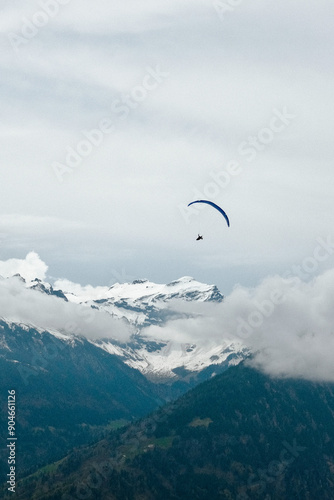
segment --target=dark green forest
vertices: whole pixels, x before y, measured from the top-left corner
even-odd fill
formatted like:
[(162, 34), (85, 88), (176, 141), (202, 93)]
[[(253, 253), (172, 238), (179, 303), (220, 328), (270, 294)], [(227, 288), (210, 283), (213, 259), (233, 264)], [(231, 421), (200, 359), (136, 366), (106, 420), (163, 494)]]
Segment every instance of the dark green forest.
[(76, 449), (64, 459), (47, 467), (20, 481), (17, 486), (17, 499), (73, 500), (85, 498), (130, 500), (181, 499), (211, 499), (244, 500), (248, 499), (297, 500), (334, 499), (334, 386), (299, 380), (285, 380), (271, 379), (242, 363), (198, 386), (174, 402), (136, 422), (112, 432), (97, 444)]

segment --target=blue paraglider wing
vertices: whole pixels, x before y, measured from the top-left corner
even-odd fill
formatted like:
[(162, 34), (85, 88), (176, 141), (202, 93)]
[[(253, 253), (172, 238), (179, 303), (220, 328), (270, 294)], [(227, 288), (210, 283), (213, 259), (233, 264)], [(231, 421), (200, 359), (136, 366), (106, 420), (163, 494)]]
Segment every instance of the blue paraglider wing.
[(227, 224), (229, 228), (230, 224), (227, 214), (224, 211), (224, 210), (214, 203), (210, 201), (206, 200), (197, 200), (188, 204), (188, 206), (189, 206), (196, 203), (204, 203), (210, 205), (221, 213), (224, 217), (227, 223)]

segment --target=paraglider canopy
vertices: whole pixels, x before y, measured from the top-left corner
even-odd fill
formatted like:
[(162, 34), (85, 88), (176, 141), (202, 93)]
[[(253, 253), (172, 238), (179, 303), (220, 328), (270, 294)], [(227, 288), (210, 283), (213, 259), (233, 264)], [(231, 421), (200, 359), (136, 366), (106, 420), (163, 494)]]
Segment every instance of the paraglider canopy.
[(189, 206), (196, 203), (202, 203), (207, 204), (211, 206), (220, 212), (224, 217), (227, 223), (228, 227), (230, 227), (230, 224), (229, 219), (227, 215), (221, 207), (210, 201), (206, 200), (197, 200), (188, 204), (188, 206)]

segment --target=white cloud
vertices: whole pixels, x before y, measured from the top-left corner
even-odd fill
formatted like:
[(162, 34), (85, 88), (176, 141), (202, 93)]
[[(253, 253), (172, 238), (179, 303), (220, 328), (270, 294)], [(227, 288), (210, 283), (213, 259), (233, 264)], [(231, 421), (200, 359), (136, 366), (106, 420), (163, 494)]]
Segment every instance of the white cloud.
[(32, 251), (28, 253), (24, 259), (9, 259), (5, 261), (0, 261), (0, 275), (4, 277), (10, 277), (16, 274), (20, 274), (26, 281), (30, 281), (36, 278), (44, 280), (48, 269), (48, 266), (42, 261), (37, 253)]
[(133, 330), (126, 321), (118, 320), (113, 318), (107, 313), (101, 312), (86, 306), (66, 302), (62, 299), (42, 293), (36, 290), (26, 288), (24, 283), (16, 278), (0, 279), (0, 296), (1, 316), (10, 321), (29, 324), (41, 328), (52, 331), (57, 331), (66, 334), (82, 335), (91, 339), (102, 338), (110, 338), (124, 341), (128, 339), (133, 332)]
[(334, 367), (332, 358), (334, 350), (334, 269), (326, 272), (309, 283), (304, 283), (298, 279), (292, 284), (274, 277), (270, 283), (284, 296), (284, 302), (275, 308), (272, 314), (266, 318), (260, 328), (254, 330), (246, 341), (254, 351), (255, 355), (252, 365), (273, 376), (298, 377), (314, 380), (323, 380), (334, 381)]
[(218, 343), (226, 339), (242, 340), (255, 354), (251, 364), (269, 375), (283, 377), (295, 377), (316, 380), (334, 381), (334, 366), (333, 362), (334, 342), (334, 269), (330, 269), (307, 284), (298, 278), (285, 279), (279, 276), (267, 277), (257, 288), (236, 287), (222, 304), (185, 304), (179, 307), (180, 312), (193, 315), (191, 319), (184, 318), (172, 321), (163, 326), (149, 326), (144, 333), (155, 338), (178, 340), (182, 342), (191, 342), (214, 341)]
[(97, 300), (105, 298), (108, 294), (109, 286), (93, 286), (88, 284), (83, 286), (77, 283), (74, 283), (69, 280), (65, 279), (57, 279), (54, 283), (54, 287), (61, 290), (65, 293), (75, 294), (74, 295), (78, 302), (83, 302), (91, 300)]

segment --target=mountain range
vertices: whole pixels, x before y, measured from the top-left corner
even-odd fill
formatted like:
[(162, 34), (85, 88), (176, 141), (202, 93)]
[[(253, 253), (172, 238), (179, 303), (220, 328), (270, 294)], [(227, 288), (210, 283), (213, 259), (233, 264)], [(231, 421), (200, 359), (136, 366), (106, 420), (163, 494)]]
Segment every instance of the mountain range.
[[(20, 276), (15, 276), (16, 283), (30, 294), (31, 302), (40, 296), (51, 296), (53, 301), (71, 303), (75, 307), (84, 307), (87, 312), (95, 314), (105, 313), (132, 326), (135, 331), (127, 343), (112, 339), (109, 331), (105, 331), (105, 337), (92, 339), (65, 329), (46, 329), (38, 324), (38, 315), (33, 325), (4, 317), (0, 322), (0, 369), (2, 374), (0, 388), (3, 394), (9, 389), (15, 389), (19, 400), (19, 410), (17, 420), (18, 431), (21, 435), (19, 463), (19, 477), (35, 470), (45, 464), (60, 458), (74, 446), (91, 442), (102, 436), (108, 428), (139, 418), (165, 403), (176, 398), (197, 384), (239, 362), (247, 354), (243, 346), (223, 341), (219, 344), (185, 344), (171, 340), (164, 341), (145, 337), (141, 331), (150, 324), (162, 324), (179, 314), (177, 305), (186, 301), (190, 304), (208, 301), (222, 301), (223, 297), (215, 286), (201, 284), (190, 278), (183, 278), (167, 285), (157, 285), (146, 280), (137, 280), (130, 284), (117, 284), (111, 287), (102, 287), (84, 294), (58, 288), (38, 279), (27, 282)], [(0, 473), (7, 471), (6, 447), (2, 445), (0, 455)], [(7, 417), (1, 408), (1, 419)], [(4, 435), (0, 441), (4, 445)]]
[[(26, 309), (17, 306), (15, 318), (4, 315), (0, 322), (0, 389), (3, 394), (14, 388), (17, 399), (16, 433), (18, 442), (16, 498), (24, 500), (69, 500), (87, 498), (119, 500), (192, 499), (242, 500), (253, 499), (276, 500), (332, 500), (334, 487), (334, 385), (291, 379), (274, 379), (253, 369), (250, 364), (251, 354), (242, 343), (221, 339), (210, 343), (205, 335), (194, 343), (185, 343), (173, 337), (155, 337), (148, 333), (151, 327), (164, 327), (170, 319), (196, 320), (200, 304), (219, 304), (225, 299), (214, 285), (204, 285), (187, 276), (166, 285), (158, 285), (145, 280), (105, 287), (78, 287), (64, 280), (53, 285), (38, 279), (28, 282), (16, 275), (15, 287), (8, 289), (14, 301), (24, 297), (28, 304), (57, 305), (46, 316), (62, 310), (59, 304), (89, 314), (92, 334), (101, 314), (127, 325), (131, 334), (127, 340), (119, 340), (113, 331), (99, 327), (97, 335), (86, 335), (77, 328), (73, 331), (69, 322), (57, 328), (43, 328), (44, 310), (38, 310), (34, 322), (20, 321), (18, 312)], [(6, 437), (3, 433), (0, 437), (0, 475), (5, 478), (8, 471)], [(1, 421), (7, 421), (7, 407), (0, 408)], [(8, 489), (3, 486), (3, 496), (8, 497)]]
[[(115, 318), (125, 320), (135, 327), (136, 332), (128, 343), (122, 343), (109, 338), (96, 340), (95, 344), (110, 353), (119, 356), (128, 366), (137, 369), (152, 381), (167, 383), (173, 383), (179, 380), (188, 381), (191, 377), (195, 380), (203, 380), (214, 373), (218, 373), (223, 369), (241, 361), (248, 352), (241, 342), (229, 341), (223, 338), (218, 342), (211, 342), (203, 335), (203, 342), (191, 343), (183, 343), (171, 338), (164, 341), (145, 336), (142, 330), (151, 325), (164, 325), (170, 320), (185, 316), (184, 311), (180, 312), (179, 306), (185, 302), (196, 304), (200, 302), (217, 303), (222, 302), (224, 298), (215, 285), (207, 285), (199, 282), (190, 277), (184, 277), (167, 284), (156, 284), (146, 280), (136, 280), (131, 283), (115, 284), (110, 287), (101, 287), (82, 292), (78, 291), (72, 292), (70, 284), (68, 289), (56, 290), (49, 284), (36, 279), (26, 285), (33, 289), (62, 298), (72, 303), (84, 305), (98, 311), (106, 312)], [(196, 317), (195, 312), (190, 310), (185, 317)]]
[(334, 488), (334, 384), (318, 384), (306, 381), (286, 379), (273, 379), (256, 371), (243, 362), (223, 373), (199, 385), (180, 398), (138, 421), (111, 433), (96, 444), (74, 451), (64, 459), (45, 468), (18, 483), (18, 499), (73, 500), (87, 498), (117, 500), (154, 500), (158, 498), (169, 500), (245, 500), (253, 499), (276, 500), (332, 500)]

